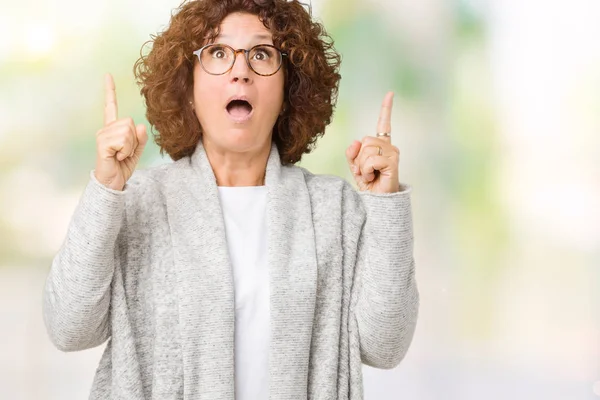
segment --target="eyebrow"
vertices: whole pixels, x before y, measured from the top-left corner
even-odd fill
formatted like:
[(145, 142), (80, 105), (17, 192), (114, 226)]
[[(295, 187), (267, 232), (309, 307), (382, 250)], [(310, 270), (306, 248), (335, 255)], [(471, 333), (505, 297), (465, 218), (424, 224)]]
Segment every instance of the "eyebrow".
[[(270, 35), (264, 34), (256, 34), (252, 36), (253, 39), (268, 40), (272, 40), (272, 38)], [(219, 38), (220, 39), (224, 39), (231, 38), (231, 36), (227, 35), (223, 35), (219, 34), (215, 39)]]

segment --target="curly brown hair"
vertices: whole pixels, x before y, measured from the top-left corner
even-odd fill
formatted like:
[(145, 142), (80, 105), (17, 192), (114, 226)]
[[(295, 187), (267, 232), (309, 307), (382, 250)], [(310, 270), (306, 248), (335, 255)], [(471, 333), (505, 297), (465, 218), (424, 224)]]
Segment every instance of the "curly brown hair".
[(193, 88), (193, 70), (196, 57), (192, 52), (218, 37), (220, 23), (229, 14), (235, 12), (246, 12), (257, 16), (272, 33), (274, 45), (287, 53), (283, 68), (285, 78), (284, 91), (284, 112), (277, 120), (273, 129), (273, 140), (277, 146), (283, 165), (300, 161), (302, 155), (310, 153), (330, 122), (337, 99), (341, 58), (334, 48), (332, 39), (321, 24), (312, 20), (310, 7), (296, 0), (185, 0), (178, 8), (176, 13), (172, 15), (169, 26), (164, 32), (150, 36), (151, 40), (143, 44), (154, 42), (151, 51), (146, 56), (141, 53), (133, 68), (136, 80), (147, 107), (146, 117), (159, 133), (152, 133), (162, 156), (165, 150), (174, 161), (193, 153), (202, 135), (202, 128), (192, 109), (188, 104)]

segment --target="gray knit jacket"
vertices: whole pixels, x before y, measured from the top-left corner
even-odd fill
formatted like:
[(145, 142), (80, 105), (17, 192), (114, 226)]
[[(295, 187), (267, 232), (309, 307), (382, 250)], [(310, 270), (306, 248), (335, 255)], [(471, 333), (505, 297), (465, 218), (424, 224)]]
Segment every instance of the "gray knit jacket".
[[(110, 190), (97, 181), (93, 172), (72, 217), (65, 240), (53, 260), (43, 292), (44, 320), (50, 339), (59, 350), (76, 351), (94, 347), (108, 341), (94, 378), (90, 399), (234, 400), (234, 285), (216, 179), (201, 141), (193, 155), (174, 162), (136, 171), (121, 191)], [(273, 143), (266, 170), (270, 301), (269, 400), (363, 400), (362, 364), (385, 369), (394, 368), (403, 359), (412, 340), (418, 314), (419, 296), (415, 280), (410, 194), (411, 186), (401, 184), (401, 191), (390, 195), (356, 191), (346, 180), (335, 176), (313, 174), (299, 166), (282, 166), (277, 148)]]

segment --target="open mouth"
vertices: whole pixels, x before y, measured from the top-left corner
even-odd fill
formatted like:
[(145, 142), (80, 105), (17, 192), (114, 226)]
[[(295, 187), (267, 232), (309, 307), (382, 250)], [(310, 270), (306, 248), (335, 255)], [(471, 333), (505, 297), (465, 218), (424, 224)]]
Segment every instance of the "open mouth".
[(229, 102), (226, 108), (230, 116), (235, 120), (239, 121), (243, 121), (248, 119), (252, 113), (253, 107), (248, 101), (244, 100), (233, 100)]

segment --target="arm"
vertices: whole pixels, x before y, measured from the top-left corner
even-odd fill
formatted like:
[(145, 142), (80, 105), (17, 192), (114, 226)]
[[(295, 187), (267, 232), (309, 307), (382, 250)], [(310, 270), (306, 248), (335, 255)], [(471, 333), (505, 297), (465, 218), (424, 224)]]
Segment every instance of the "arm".
[(411, 187), (403, 185), (400, 192), (383, 194), (366, 192), (359, 192), (366, 215), (356, 245), (356, 260), (355, 281), (357, 296), (355, 312), (360, 340), (361, 359), (364, 364), (377, 368), (388, 369), (396, 367), (404, 357), (412, 341), (418, 315), (419, 297), (415, 279), (415, 268), (413, 254), (413, 239), (410, 195)]
[(50, 339), (57, 348), (63, 351), (74, 351), (88, 349), (102, 344), (110, 335), (110, 326), (109, 311), (111, 292), (110, 286), (113, 276), (115, 259), (121, 250), (117, 240), (121, 229), (125, 206), (125, 191), (112, 190), (99, 183), (92, 171), (87, 185), (71, 220), (65, 240), (52, 262), (51, 268), (46, 280), (43, 295), (43, 317)]

